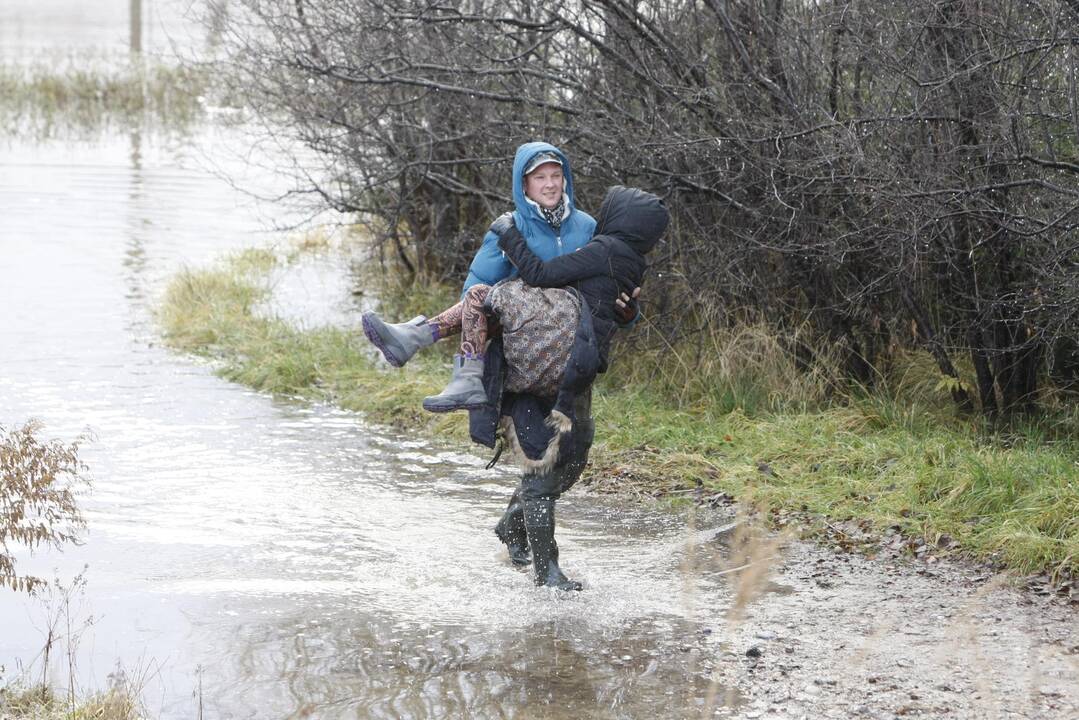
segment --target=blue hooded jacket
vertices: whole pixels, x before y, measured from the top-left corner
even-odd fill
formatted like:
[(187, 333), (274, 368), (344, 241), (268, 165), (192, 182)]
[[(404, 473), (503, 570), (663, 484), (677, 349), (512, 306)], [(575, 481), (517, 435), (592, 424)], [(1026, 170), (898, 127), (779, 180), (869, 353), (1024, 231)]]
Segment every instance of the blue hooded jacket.
[[(528, 246), (543, 261), (575, 251), (590, 241), (597, 223), (591, 216), (575, 207), (573, 180), (569, 160), (557, 147), (545, 142), (531, 142), (522, 145), (517, 149), (513, 166), (512, 187), (515, 206), (514, 223), (524, 236)], [(536, 205), (526, 199), (523, 183), (523, 171), (534, 157), (541, 152), (552, 152), (561, 159), (565, 183), (565, 198), (569, 213), (557, 231), (546, 221)], [(516, 277), (517, 271), (503, 254), (498, 245), (498, 235), (489, 231), (484, 237), (482, 245), (471, 263), (463, 291), (478, 283), (492, 285), (504, 279)]]

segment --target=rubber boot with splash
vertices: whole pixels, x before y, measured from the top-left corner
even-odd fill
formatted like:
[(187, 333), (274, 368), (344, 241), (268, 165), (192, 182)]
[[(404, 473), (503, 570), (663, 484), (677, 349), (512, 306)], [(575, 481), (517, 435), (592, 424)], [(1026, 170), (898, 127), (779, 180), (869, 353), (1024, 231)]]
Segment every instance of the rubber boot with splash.
[(515, 491), (502, 517), (495, 528), (495, 533), (502, 543), (506, 545), (510, 560), (514, 566), (523, 567), (531, 564), (531, 560), (524, 520), (523, 505), (519, 498), (519, 491)]
[(565, 591), (581, 591), (583, 586), (578, 582), (568, 579), (561, 570), (558, 564), (558, 549), (554, 537), (554, 500), (541, 501), (525, 501), (524, 506), (524, 515), (528, 542), (532, 552), (535, 575), (534, 580), (536, 585), (554, 588)]
[(389, 364), (395, 367), (403, 367), (419, 349), (431, 345), (436, 339), (435, 330), (427, 321), (426, 317), (419, 316), (405, 323), (389, 324), (382, 321), (375, 312), (367, 312), (362, 315), (362, 324), (365, 335), (382, 353)]
[(466, 355), (455, 355), (453, 375), (448, 385), (439, 395), (426, 397), (422, 404), (424, 409), (433, 412), (448, 412), (462, 409), (466, 410), (478, 408), (487, 403), (487, 396), (483, 385), (484, 361), (481, 357)]

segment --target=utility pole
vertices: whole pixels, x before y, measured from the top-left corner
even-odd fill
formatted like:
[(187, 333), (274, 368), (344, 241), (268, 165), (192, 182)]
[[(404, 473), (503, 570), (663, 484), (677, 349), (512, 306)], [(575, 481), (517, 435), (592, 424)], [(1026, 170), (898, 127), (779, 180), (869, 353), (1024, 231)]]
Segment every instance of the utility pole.
[(142, 50), (142, 0), (130, 0), (130, 50), (133, 55), (141, 54)]

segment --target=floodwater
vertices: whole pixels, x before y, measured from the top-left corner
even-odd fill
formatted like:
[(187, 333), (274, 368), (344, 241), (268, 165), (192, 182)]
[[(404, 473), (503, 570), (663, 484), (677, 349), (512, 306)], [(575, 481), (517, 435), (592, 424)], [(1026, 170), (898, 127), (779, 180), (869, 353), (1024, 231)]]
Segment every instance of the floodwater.
[[(3, 0), (0, 4), (0, 62), (7, 64), (28, 64), (38, 62), (57, 62), (74, 56), (116, 60), (126, 57), (132, 44), (131, 17), (133, 6), (141, 6), (138, 40), (142, 52), (149, 58), (170, 58), (176, 54), (205, 50), (207, 31), (200, 25), (199, 18), (206, 15), (208, 4), (205, 0), (95, 0), (88, 2), (77, 0)], [(227, 8), (229, 0), (222, 0), (217, 6)]]
[[(259, 205), (206, 168), (209, 161), (241, 176), (245, 168), (225, 162), (238, 137), (208, 125), (189, 138), (154, 132), (41, 142), (0, 137), (0, 425), (40, 418), (48, 436), (68, 440), (90, 432), (81, 454), (91, 471), (93, 488), (80, 501), (89, 528), (82, 546), (19, 555), (19, 570), (79, 584), (69, 603), (0, 591), (0, 681), (50, 679), (92, 692), (122, 674), (138, 685), (151, 718), (361, 717), (593, 718), (698, 717), (711, 696), (733, 697), (711, 682), (729, 593), (721, 575), (685, 570), (722, 566), (721, 518), (705, 521), (692, 534), (680, 513), (635, 509), (574, 491), (559, 505), (559, 537), (565, 571), (585, 584), (584, 593), (568, 595), (533, 587), (530, 576), (510, 567), (492, 530), (516, 480), (509, 469), (484, 470), (486, 455), (370, 424), (359, 415), (260, 394), (217, 378), (208, 364), (170, 351), (161, 344), (152, 312), (170, 275), (246, 246), (288, 248), (290, 235), (273, 228), (294, 220), (287, 209)], [(361, 307), (343, 254), (309, 256), (280, 278), (274, 309), (307, 326), (324, 322), (356, 326)], [(48, 667), (42, 658), (50, 618), (61, 617)]]
[[(40, 417), (52, 437), (72, 438), (87, 429), (95, 435), (82, 452), (95, 484), (82, 503), (90, 531), (83, 546), (31, 557), (23, 568), (68, 580), (87, 566), (74, 621), (93, 617), (76, 650), (79, 686), (99, 688), (118, 662), (128, 676), (147, 676), (144, 697), (153, 715), (166, 718), (215, 717), (285, 717), (308, 710), (320, 717), (633, 717), (680, 708), (692, 715), (708, 693), (713, 624), (721, 617), (727, 593), (721, 582), (682, 574), (687, 522), (678, 514), (632, 510), (575, 492), (560, 503), (564, 567), (588, 589), (570, 598), (538, 588), (506, 562), (492, 528), (515, 480), (509, 470), (484, 471), (484, 457), (368, 424), (355, 414), (268, 397), (216, 378), (205, 364), (166, 350), (159, 342), (151, 311), (166, 279), (183, 265), (204, 265), (231, 248), (284, 243), (246, 198), (198, 167), (198, 154), (182, 143), (132, 151), (131, 139), (107, 138), (90, 145), (8, 146), (0, 159), (0, 307), (0, 406), (5, 425)], [(304, 262), (295, 278), (279, 283), (296, 303), (345, 323), (358, 317), (343, 259), (330, 255)], [(35, 661), (44, 643), (45, 605), (0, 593), (0, 661), (8, 678)], [(706, 535), (697, 553), (719, 563), (722, 549)], [(194, 142), (213, 143), (209, 132)], [(64, 682), (66, 666), (53, 671)]]

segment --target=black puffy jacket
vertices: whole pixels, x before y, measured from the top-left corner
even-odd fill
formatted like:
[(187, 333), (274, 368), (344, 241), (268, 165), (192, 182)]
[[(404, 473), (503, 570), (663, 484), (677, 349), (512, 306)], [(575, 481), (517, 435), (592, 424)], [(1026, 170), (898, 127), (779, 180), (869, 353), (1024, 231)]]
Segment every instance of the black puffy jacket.
[(525, 240), (512, 224), (501, 219), (490, 228), (499, 235), (499, 246), (527, 284), (537, 287), (576, 287), (586, 301), (591, 311), (596, 340), (599, 348), (601, 373), (607, 368), (610, 343), (617, 326), (615, 301), (621, 293), (629, 294), (642, 284), (647, 265), (644, 255), (651, 251), (665, 230), (669, 220), (669, 214), (662, 200), (653, 194), (634, 188), (614, 186), (608, 190), (598, 213), (596, 231), (591, 241), (574, 252), (543, 261), (530, 250)]

